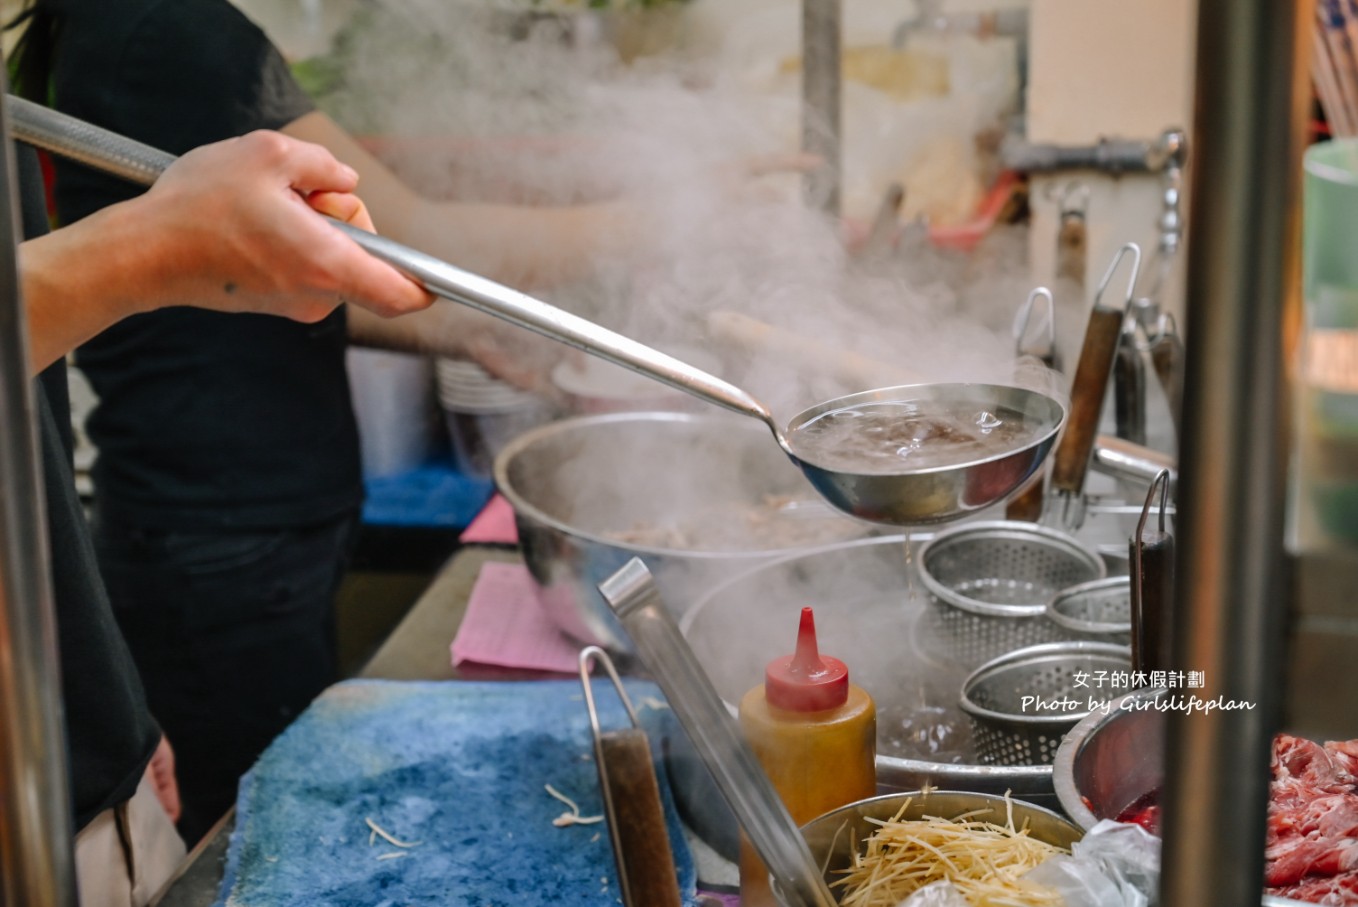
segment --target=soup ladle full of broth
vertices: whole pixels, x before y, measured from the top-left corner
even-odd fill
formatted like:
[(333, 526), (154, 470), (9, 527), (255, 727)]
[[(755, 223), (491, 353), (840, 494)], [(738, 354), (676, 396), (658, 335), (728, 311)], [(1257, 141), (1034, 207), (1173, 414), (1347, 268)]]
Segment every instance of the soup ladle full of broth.
[[(764, 403), (724, 380), (564, 310), (386, 238), (334, 220), (333, 224), (368, 252), (398, 269), (436, 296), (461, 303), (572, 346), (707, 401), (764, 422), (782, 448), (829, 504), (845, 513), (873, 522), (905, 526), (944, 522), (999, 501), (1022, 485), (1044, 461), (1065, 418), (1064, 406), (1046, 395), (1017, 387), (986, 384), (922, 384), (885, 388), (836, 398), (801, 412), (783, 430)], [(174, 156), (49, 109), (10, 96), (7, 100), (13, 133), (19, 140), (133, 182), (149, 186), (174, 160)]]
[(884, 388), (835, 398), (801, 412), (783, 429), (766, 405), (745, 391), (689, 364), (564, 310), (379, 236), (337, 224), (367, 250), (421, 283), (431, 293), (472, 307), (604, 359), (709, 402), (766, 423), (779, 445), (832, 507), (867, 521), (904, 526), (944, 522), (990, 505), (1006, 497), (1033, 475), (1046, 457), (1066, 416), (1064, 406), (1044, 394), (1015, 386), (965, 383), (918, 384)]
[(1009, 495), (1034, 474), (1051, 449), (1066, 414), (1063, 405), (1042, 393), (1014, 386), (964, 383), (919, 384), (885, 388), (835, 398), (801, 412), (783, 429), (767, 406), (749, 393), (687, 363), (544, 302), (385, 239), (341, 224), (365, 249), (406, 273), (434, 294), (464, 304), (562, 342), (717, 405), (766, 423), (778, 444), (825, 499), (838, 510), (867, 521), (904, 526), (944, 522), (990, 505)]

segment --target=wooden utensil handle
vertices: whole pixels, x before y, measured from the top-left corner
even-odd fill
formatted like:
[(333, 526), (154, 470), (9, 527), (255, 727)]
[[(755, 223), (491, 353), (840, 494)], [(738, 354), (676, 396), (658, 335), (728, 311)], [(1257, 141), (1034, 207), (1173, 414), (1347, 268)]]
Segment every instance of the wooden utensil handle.
[(635, 907), (681, 907), (678, 880), (669, 841), (658, 783), (646, 734), (637, 728), (601, 734), (599, 739), (600, 775), (612, 807), (610, 834), (613, 840), (615, 856), (627, 895), (626, 903)]
[(1030, 522), (1038, 522), (1041, 518), (1045, 501), (1044, 476), (1040, 470), (1028, 484), (1014, 495), (1007, 504), (1005, 516), (1007, 520)]
[(1069, 495), (1081, 495), (1098, 430), (1098, 426), (1113, 361), (1122, 333), (1123, 312), (1095, 305), (1091, 312), (1080, 356), (1072, 382), (1069, 418), (1055, 452), (1052, 470), (1052, 487)]
[(1131, 593), (1133, 605), (1133, 665), (1135, 670), (1147, 672), (1171, 669), (1171, 630), (1174, 578), (1174, 544), (1172, 536), (1165, 532), (1151, 531), (1143, 534), (1139, 540), (1132, 538), (1132, 549)]
[(1183, 345), (1179, 337), (1173, 334), (1167, 334), (1151, 346), (1152, 363), (1165, 394), (1176, 432), (1182, 430), (1183, 359)]

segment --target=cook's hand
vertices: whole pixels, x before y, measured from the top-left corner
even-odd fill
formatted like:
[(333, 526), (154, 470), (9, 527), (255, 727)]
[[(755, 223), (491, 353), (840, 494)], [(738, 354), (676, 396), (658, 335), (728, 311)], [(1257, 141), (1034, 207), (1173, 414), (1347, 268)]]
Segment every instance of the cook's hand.
[(177, 822), (181, 813), (181, 805), (175, 773), (175, 763), (173, 751), (166, 737), (162, 737), (145, 772), (151, 780), (158, 800), (172, 822)]
[(137, 203), (141, 215), (157, 228), (148, 254), (158, 255), (165, 283), (184, 287), (183, 300), (225, 311), (268, 312), (307, 322), (321, 320), (341, 302), (351, 302), (385, 316), (426, 308), (433, 299), (420, 286), (371, 256), (315, 213), (314, 208), (371, 231), (373, 223), (356, 195), (357, 174), (321, 147), (272, 132), (261, 131), (193, 150), (172, 165)]

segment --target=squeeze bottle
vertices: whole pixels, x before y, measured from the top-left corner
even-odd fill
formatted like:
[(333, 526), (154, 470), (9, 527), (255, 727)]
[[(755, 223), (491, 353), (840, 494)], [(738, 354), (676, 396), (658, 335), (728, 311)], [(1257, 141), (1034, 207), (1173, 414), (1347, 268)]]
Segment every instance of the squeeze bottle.
[[(794, 820), (799, 826), (830, 810), (876, 794), (875, 761), (876, 715), (874, 702), (863, 689), (849, 682), (847, 667), (840, 660), (819, 654), (812, 608), (802, 608), (795, 652), (767, 663), (764, 683), (744, 694), (739, 706), (739, 720), (746, 738)], [(769, 887), (767, 868), (742, 834), (740, 861), (740, 897), (742, 907), (772, 907), (775, 903)]]

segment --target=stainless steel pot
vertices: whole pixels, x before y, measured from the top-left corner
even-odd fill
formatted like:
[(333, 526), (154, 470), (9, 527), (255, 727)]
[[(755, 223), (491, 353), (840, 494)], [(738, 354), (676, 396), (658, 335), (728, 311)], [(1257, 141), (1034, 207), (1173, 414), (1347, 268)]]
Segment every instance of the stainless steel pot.
[[(985, 652), (954, 638), (958, 632), (975, 633), (974, 626), (958, 627), (951, 617), (956, 609), (933, 598), (920, 580), (914, 564), (925, 536), (894, 535), (856, 540), (755, 565), (701, 596), (680, 620), (680, 626), (719, 694), (732, 709), (746, 691), (762, 681), (766, 662), (793, 650), (801, 607), (814, 607), (821, 652), (845, 660), (852, 680), (873, 696), (878, 711), (877, 778), (881, 790), (914, 790), (927, 786), (1002, 795), (1008, 790), (1015, 797), (1056, 808), (1051, 765), (985, 765), (978, 759), (970, 721), (958, 706), (959, 693), (968, 674), (985, 660)], [(670, 776), (680, 810), (702, 837), (723, 853), (735, 840), (714, 791), (678, 741), (669, 752)], [(1003, 624), (1013, 618), (976, 618)]]
[(572, 637), (623, 653), (632, 647), (596, 587), (634, 557), (641, 557), (653, 574), (666, 602), (679, 613), (712, 585), (751, 566), (778, 557), (872, 534), (873, 526), (841, 515), (819, 501), (796, 469), (756, 422), (727, 415), (656, 412), (605, 414), (558, 421), (525, 433), (502, 450), (494, 464), (495, 483), (513, 507), (523, 555), (538, 587), (540, 600), (553, 621)]

